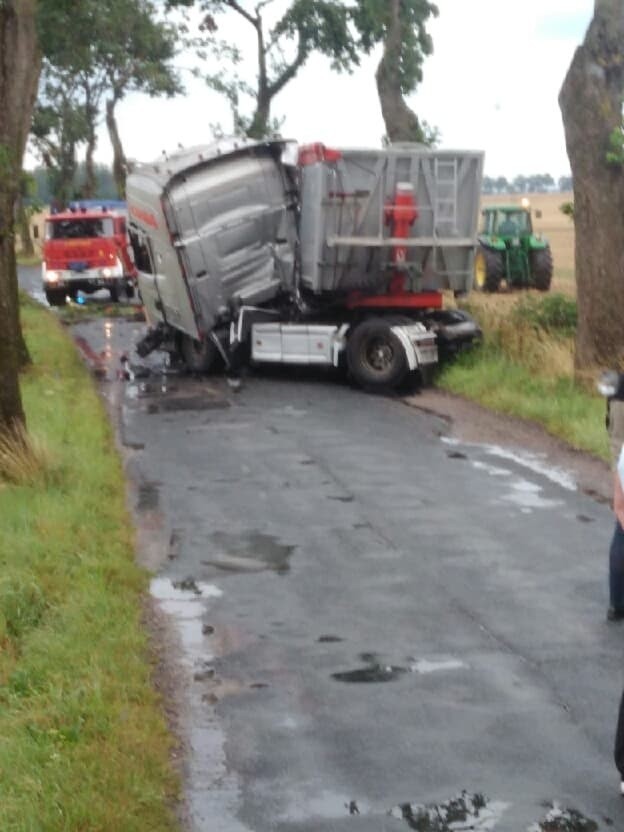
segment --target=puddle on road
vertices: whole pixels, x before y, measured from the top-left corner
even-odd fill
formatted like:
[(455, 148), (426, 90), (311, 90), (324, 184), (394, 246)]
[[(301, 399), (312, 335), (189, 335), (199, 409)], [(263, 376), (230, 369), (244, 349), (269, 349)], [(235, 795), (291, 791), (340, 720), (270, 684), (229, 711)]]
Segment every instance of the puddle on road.
[(390, 816), (406, 822), (408, 828), (422, 832), (461, 832), (465, 830), (495, 830), (504, 813), (509, 807), (509, 803), (490, 801), (485, 795), (479, 794), (471, 795), (464, 791), (460, 795), (442, 804), (401, 804), (390, 811)]
[(512, 503), (519, 506), (524, 511), (529, 511), (533, 509), (546, 509), (559, 507), (564, 505), (564, 501), (557, 499), (548, 499), (541, 496), (542, 487), (527, 480), (522, 479), (518, 479), (511, 483), (510, 490), (507, 494), (503, 494), (500, 498), (502, 501)]
[(154, 511), (158, 509), (160, 497), (159, 488), (162, 483), (155, 481), (142, 481), (139, 486), (137, 499), (136, 510), (140, 512)]
[(358, 657), (367, 666), (353, 670), (331, 674), (331, 678), (341, 682), (352, 683), (369, 683), (394, 681), (409, 673), (415, 673), (423, 675), (439, 672), (446, 672), (459, 669), (464, 670), (469, 669), (468, 665), (460, 660), (452, 658), (419, 659), (409, 658), (410, 664), (406, 667), (394, 665), (383, 662), (380, 656), (375, 653), (363, 653)]
[(198, 662), (206, 659), (205, 643), (206, 639), (201, 620), (206, 608), (206, 601), (211, 598), (219, 598), (224, 593), (214, 585), (189, 578), (174, 582), (170, 578), (158, 577), (153, 579), (150, 584), (150, 592), (165, 613), (172, 616), (184, 650), (186, 663), (196, 668)]
[[(568, 471), (549, 465), (545, 454), (539, 454), (521, 450), (514, 450), (495, 445), (476, 443), (465, 443), (453, 438), (444, 436), (440, 439), (445, 445), (455, 447), (470, 448), (490, 456), (507, 461), (512, 462), (541, 476), (569, 491), (577, 491), (577, 484), (573, 477)], [(507, 469), (498, 469), (502, 471)]]
[(252, 532), (237, 534), (222, 532), (215, 532), (211, 537), (213, 544), (214, 555), (201, 561), (202, 565), (214, 567), (220, 571), (238, 573), (263, 571), (268, 569), (276, 572), (280, 575), (286, 574), (290, 567), (290, 558), (297, 546), (282, 543), (275, 537), (264, 533)]
[(404, 674), (409, 671), (405, 668), (396, 666), (388, 665), (373, 664), (365, 667), (350, 671), (333, 673), (332, 678), (339, 682), (352, 683), (377, 683), (394, 681), (400, 678)]
[(596, 822), (582, 815), (581, 813), (574, 809), (560, 807), (556, 802), (548, 807), (548, 811), (544, 819), (528, 828), (526, 832), (596, 832), (599, 828)]
[(215, 679), (214, 658), (210, 648), (210, 638), (213, 628), (206, 632), (201, 619), (211, 609), (211, 600), (221, 597), (223, 593), (216, 585), (191, 578), (176, 581), (177, 587), (170, 578), (156, 577), (150, 583), (151, 593), (162, 611), (170, 616), (181, 643), (180, 668), (181, 692), (187, 704), (179, 712), (181, 734), (188, 742), (185, 791), (189, 812), (189, 828), (196, 829), (214, 828), (213, 818), (220, 818), (223, 827), (234, 832), (246, 832), (248, 828), (237, 821), (235, 811), (241, 801), (241, 786), (237, 774), (227, 766), (225, 750), (225, 737), (219, 722), (214, 717), (214, 707), (219, 700), (211, 687), (220, 682), (219, 692), (227, 689), (222, 679)]

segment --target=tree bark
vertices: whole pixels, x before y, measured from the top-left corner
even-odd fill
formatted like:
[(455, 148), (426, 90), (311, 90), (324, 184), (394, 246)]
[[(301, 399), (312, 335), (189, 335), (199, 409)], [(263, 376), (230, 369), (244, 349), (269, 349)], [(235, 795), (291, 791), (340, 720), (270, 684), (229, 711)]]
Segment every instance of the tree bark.
[(17, 277), (15, 255), (14, 210), (20, 191), (20, 177), (24, 152), (36, 96), (41, 60), (37, 39), (36, 20), (37, 0), (4, 0), (0, 4), (0, 137), (0, 431), (11, 431), (25, 424), (25, 419), (19, 386), (20, 353), (24, 346), (19, 317)]
[(125, 196), (125, 182), (126, 178), (127, 162), (118, 130), (115, 114), (115, 108), (118, 100), (114, 97), (106, 101), (106, 123), (113, 151), (113, 175), (119, 198), (124, 200)]
[(406, 105), (401, 89), (399, 65), (402, 42), (402, 31), (400, 0), (390, 0), (389, 5), (390, 21), (387, 28), (382, 58), (376, 72), (377, 89), (388, 140), (392, 142), (408, 141), (421, 143), (426, 140), (417, 115)]
[(559, 101), (563, 117), (567, 150), (573, 176), (574, 192), (575, 260), (578, 307), (578, 324), (575, 355), (576, 372), (581, 376), (599, 366), (624, 366), (624, 327), (621, 320), (624, 300), (624, 165), (608, 163), (609, 135), (622, 129), (622, 108), (624, 92), (624, 0), (596, 0), (593, 18), (583, 43), (576, 51), (560, 92)]
[(94, 199), (97, 187), (94, 157), (97, 141), (95, 121), (98, 113), (93, 111), (93, 107), (87, 102), (87, 115), (88, 121), (87, 144), (85, 158), (85, 180), (83, 188), (83, 194), (85, 199)]
[(257, 42), (258, 80), (256, 99), (256, 108), (249, 127), (246, 134), (251, 138), (260, 139), (267, 135), (271, 103), (271, 97), (269, 93), (264, 38), (261, 16), (258, 14), (253, 20), (253, 24), (256, 30)]
[(30, 230), (29, 214), (24, 204), (24, 198), (20, 194), (16, 209), (22, 255), (26, 257), (34, 257), (34, 246)]

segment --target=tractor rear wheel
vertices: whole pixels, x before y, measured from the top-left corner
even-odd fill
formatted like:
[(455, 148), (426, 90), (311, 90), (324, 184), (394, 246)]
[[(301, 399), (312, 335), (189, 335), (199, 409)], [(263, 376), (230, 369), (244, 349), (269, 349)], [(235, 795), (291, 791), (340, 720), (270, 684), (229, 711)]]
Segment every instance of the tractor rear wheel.
[(475, 254), (474, 265), (474, 286), (478, 291), (497, 292), (504, 275), (504, 266), (503, 253), (480, 246)]
[(547, 246), (543, 249), (536, 249), (531, 252), (531, 263), (532, 281), (535, 288), (541, 291), (549, 291), (553, 273), (553, 260), (550, 246)]

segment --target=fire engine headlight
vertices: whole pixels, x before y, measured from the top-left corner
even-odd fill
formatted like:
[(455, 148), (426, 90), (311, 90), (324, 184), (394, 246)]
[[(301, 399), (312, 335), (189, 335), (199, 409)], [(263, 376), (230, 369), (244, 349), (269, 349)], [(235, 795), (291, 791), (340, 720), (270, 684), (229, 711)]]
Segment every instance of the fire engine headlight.
[(111, 277), (111, 269), (110, 269), (106, 267), (101, 270), (101, 273), (102, 277), (107, 278)]
[(60, 277), (59, 273), (55, 271), (47, 271), (45, 275), (45, 281), (51, 283), (57, 283)]

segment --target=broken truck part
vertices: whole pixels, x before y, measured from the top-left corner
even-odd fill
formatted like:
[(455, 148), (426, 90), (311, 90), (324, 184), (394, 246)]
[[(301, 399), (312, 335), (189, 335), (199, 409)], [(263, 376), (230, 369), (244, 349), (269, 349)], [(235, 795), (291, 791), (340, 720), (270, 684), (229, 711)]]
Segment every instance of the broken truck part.
[(425, 373), (444, 354), (453, 354), (481, 335), (477, 326), (465, 312), (443, 309), (443, 289), (465, 294), (471, 288), (483, 159), (481, 152), (443, 151), (405, 143), (377, 150), (332, 150), (321, 144), (302, 146), (280, 140), (258, 142), (242, 139), (223, 139), (211, 145), (182, 151), (159, 162), (137, 166), (127, 179), (129, 227), (138, 273), (139, 288), (150, 330), (137, 349), (144, 355), (156, 346), (176, 353), (193, 373), (207, 371), (220, 363), (234, 368), (244, 362), (345, 366), (355, 382), (370, 388), (396, 388), (410, 372)]

